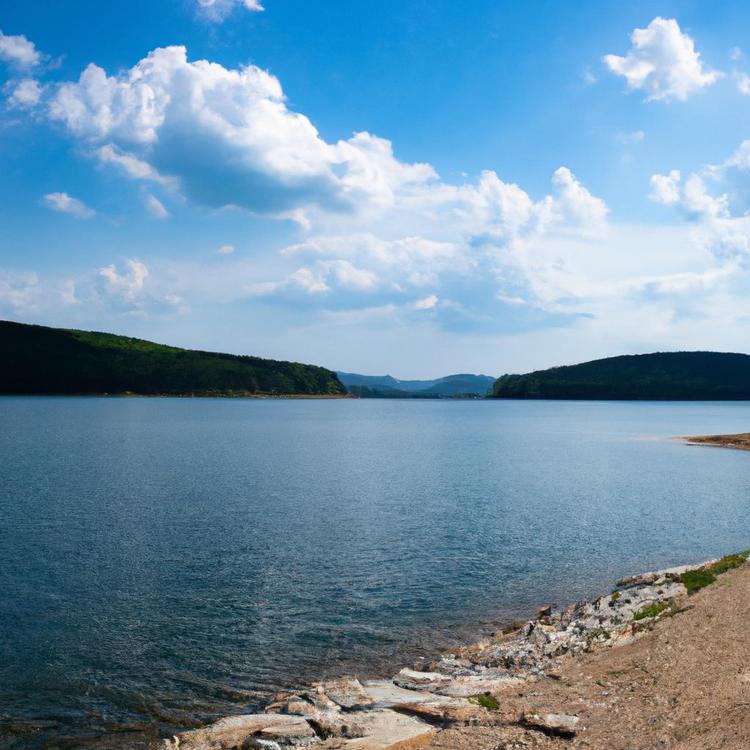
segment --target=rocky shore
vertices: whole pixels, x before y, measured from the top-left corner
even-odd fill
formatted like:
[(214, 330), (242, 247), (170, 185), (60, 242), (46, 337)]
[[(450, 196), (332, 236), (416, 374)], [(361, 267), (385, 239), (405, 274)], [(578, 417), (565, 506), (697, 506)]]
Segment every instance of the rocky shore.
[[(312, 747), (321, 750), (408, 750), (419, 748), (470, 750), (534, 747), (640, 748), (663, 747), (750, 747), (750, 724), (741, 744), (734, 745), (724, 737), (720, 744), (680, 744), (679, 727), (663, 729), (657, 720), (662, 736), (643, 729), (641, 738), (631, 731), (644, 717), (621, 720), (652, 675), (644, 664), (607, 671), (607, 660), (632, 651), (636, 661), (653, 659), (642, 651), (653, 647), (644, 642), (695, 619), (697, 606), (713, 598), (708, 610), (740, 606), (737, 630), (750, 619), (750, 571), (745, 552), (695, 566), (685, 566), (638, 575), (618, 582), (612, 593), (564, 608), (543, 607), (532, 620), (449, 654), (405, 668), (389, 680), (340, 679), (315, 684), (293, 694), (279, 694), (263, 713), (227, 717), (201, 729), (184, 732), (162, 742), (161, 750), (222, 750), (264, 748)], [(750, 627), (733, 635), (732, 645), (742, 644), (736, 686), (744, 685), (744, 706), (750, 706)], [(688, 651), (675, 650), (678, 635), (664, 644), (663, 662), (668, 669), (680, 674), (680, 657)], [(699, 622), (708, 645), (718, 644), (725, 635), (726, 621)], [(727, 598), (727, 584), (740, 582), (740, 599)], [(595, 682), (587, 670), (600, 671), (605, 676)], [(689, 695), (689, 684), (681, 685), (677, 695)], [(621, 696), (616, 686), (622, 681), (626, 686)]]

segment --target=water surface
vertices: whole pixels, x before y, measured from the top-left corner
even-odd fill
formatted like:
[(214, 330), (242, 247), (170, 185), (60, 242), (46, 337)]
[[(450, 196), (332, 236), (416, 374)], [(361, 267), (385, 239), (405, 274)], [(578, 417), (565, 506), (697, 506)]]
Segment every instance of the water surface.
[(749, 430), (749, 403), (344, 401), (0, 397), (0, 747), (139, 746), (138, 742), (218, 715), (253, 709), (273, 691), (305, 679), (345, 672), (386, 673), (419, 653), (432, 653), (458, 638), (473, 636), (478, 625), (523, 616), (547, 601), (565, 602), (608, 589), (617, 577), (650, 568), (703, 559), (750, 546), (750, 454), (690, 446), (657, 437)]

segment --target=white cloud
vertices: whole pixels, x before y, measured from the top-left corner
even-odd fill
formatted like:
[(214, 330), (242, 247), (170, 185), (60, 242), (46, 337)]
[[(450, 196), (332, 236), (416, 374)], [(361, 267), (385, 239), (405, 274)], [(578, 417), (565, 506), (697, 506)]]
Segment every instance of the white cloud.
[(414, 304), (415, 309), (420, 310), (428, 310), (434, 308), (438, 303), (439, 299), (437, 295), (431, 294), (424, 298), (416, 301)]
[(227, 255), (231, 254), (235, 252), (235, 247), (226, 243), (218, 248), (217, 253), (221, 255)]
[(95, 211), (87, 206), (81, 201), (71, 196), (64, 192), (53, 192), (42, 197), (41, 201), (42, 205), (55, 211), (68, 214), (78, 219), (89, 219), (95, 215)]
[(737, 89), (741, 94), (746, 95), (750, 95), (750, 77), (747, 73), (738, 72), (736, 75), (736, 83)]
[[(305, 238), (255, 267), (231, 257), (195, 268), (143, 268), (107, 266), (99, 273), (100, 297), (128, 313), (179, 309), (184, 298), (209, 299), (221, 302), (272, 297), (309, 317), (331, 315), (339, 321), (367, 318), (375, 310), (378, 320), (417, 320), (448, 330), (489, 331), (576, 324), (579, 319), (597, 318), (598, 334), (619, 329), (628, 317), (642, 327), (647, 311), (668, 331), (671, 305), (690, 288), (711, 296), (741, 273), (730, 261), (719, 262), (701, 233), (708, 224), (727, 220), (728, 203), (714, 196), (706, 179), (681, 181), (679, 173), (653, 177), (653, 197), (696, 217), (684, 232), (664, 239), (654, 231), (609, 226), (607, 203), (590, 191), (567, 166), (553, 172), (549, 193), (535, 196), (489, 169), (458, 184), (447, 183), (427, 164), (401, 162), (389, 141), (365, 132), (337, 142), (325, 142), (307, 117), (288, 108), (280, 83), (270, 74), (252, 66), (234, 70), (206, 61), (189, 62), (183, 47), (156, 50), (129, 70), (112, 77), (90, 65), (76, 82), (60, 85), (52, 97), (49, 111), (87, 151), (132, 179), (157, 181), (194, 202), (209, 207), (236, 206), (263, 215), (297, 220)], [(737, 224), (725, 230), (724, 245), (736, 242)], [(621, 135), (628, 143), (642, 140), (641, 130)], [(216, 251), (230, 257), (230, 245)]]
[(666, 205), (676, 205), (683, 211), (687, 218), (698, 220), (727, 217), (729, 214), (728, 195), (724, 194), (716, 197), (709, 194), (703, 177), (694, 173), (688, 176), (685, 181), (681, 183), (681, 173), (677, 170), (673, 170), (667, 175), (654, 174), (651, 178), (652, 191), (649, 197), (656, 202)]
[(593, 195), (580, 183), (572, 172), (566, 167), (560, 167), (554, 173), (552, 183), (558, 190), (558, 196), (552, 202), (559, 212), (561, 220), (574, 223), (579, 228), (599, 229), (603, 226), (609, 209), (603, 200)]
[(209, 207), (238, 206), (260, 214), (292, 217), (303, 223), (305, 209), (351, 212), (392, 206), (395, 191), (436, 178), (429, 165), (405, 164), (394, 158), (390, 142), (362, 133), (331, 145), (323, 140), (307, 117), (287, 109), (278, 79), (254, 66), (233, 70), (206, 61), (188, 62), (183, 46), (155, 50), (130, 70), (111, 77), (94, 64), (88, 66), (77, 82), (60, 85), (49, 103), (49, 117), (62, 122), (73, 136), (98, 149), (100, 159), (120, 165), (128, 175), (142, 179), (171, 179), (189, 199)]
[(679, 185), (681, 178), (681, 174), (679, 170), (671, 170), (668, 175), (655, 174), (651, 176), (650, 181), (653, 190), (649, 196), (653, 201), (667, 205), (672, 205), (677, 203), (680, 197), (680, 190)]
[(106, 291), (110, 294), (121, 297), (129, 301), (135, 300), (143, 291), (149, 272), (145, 264), (137, 260), (130, 259), (125, 262), (126, 270), (122, 272), (118, 271), (117, 267), (113, 264), (98, 269), (98, 273), (105, 281)]
[(664, 180), (669, 183), (665, 193), (668, 199), (660, 202), (675, 206), (684, 217), (695, 225), (693, 237), (697, 245), (729, 267), (734, 260), (746, 264), (750, 251), (750, 139), (742, 142), (732, 155), (721, 164), (704, 167), (701, 171), (692, 173), (682, 183), (679, 172), (673, 170), (668, 178), (657, 174), (652, 177), (652, 185)]
[(265, 9), (259, 0), (197, 0), (197, 5), (200, 15), (210, 21), (217, 22), (222, 22), (236, 9), (241, 7), (249, 11), (256, 12), (261, 12)]
[(681, 31), (676, 20), (656, 17), (649, 23), (648, 27), (634, 30), (631, 35), (632, 46), (625, 57), (612, 54), (605, 55), (604, 61), (611, 71), (625, 78), (630, 90), (644, 90), (647, 94), (647, 100), (685, 100), (691, 94), (715, 83), (723, 74), (705, 69), (695, 48), (693, 39)]
[(728, 195), (724, 194), (717, 197), (712, 196), (708, 192), (703, 178), (696, 174), (692, 174), (686, 179), (682, 193), (682, 206), (690, 217), (701, 219), (723, 218), (729, 216)]
[(554, 193), (537, 202), (518, 186), (501, 180), (494, 172), (484, 171), (475, 182), (456, 186), (441, 181), (430, 164), (402, 162), (395, 157), (390, 141), (363, 132), (331, 144), (322, 139), (308, 118), (287, 108), (279, 80), (252, 65), (235, 71), (207, 61), (188, 62), (184, 47), (157, 49), (131, 69), (113, 77), (90, 64), (77, 82), (60, 85), (49, 103), (49, 117), (62, 122), (71, 134), (93, 149), (102, 163), (116, 165), (131, 178), (160, 181), (193, 201), (211, 207), (237, 206), (262, 215), (293, 219), (305, 229), (352, 226), (357, 232), (362, 223), (387, 225), (393, 231), (403, 223), (404, 235), (425, 238), (436, 221), (447, 222), (454, 237), (480, 236), (495, 243), (515, 241), (524, 234), (566, 226), (577, 231), (598, 231), (605, 221), (607, 207), (562, 166), (553, 176)]
[(36, 48), (34, 44), (23, 35), (6, 35), (0, 29), (0, 60), (20, 68), (28, 68), (38, 65), (43, 59), (41, 54)]
[(170, 217), (170, 214), (161, 201), (151, 194), (146, 194), (146, 206), (148, 211), (154, 218), (161, 219), (166, 219)]
[(9, 105), (22, 109), (27, 109), (35, 106), (40, 100), (42, 93), (42, 87), (35, 79), (24, 79), (20, 81), (11, 83), (5, 88), (10, 88), (11, 92), (8, 98)]
[(137, 158), (131, 154), (120, 151), (111, 144), (108, 144), (97, 149), (96, 156), (102, 164), (113, 164), (120, 168), (128, 176), (136, 179), (153, 181), (168, 187), (173, 186), (173, 181), (163, 177), (147, 162)]
[(23, 314), (34, 310), (39, 300), (39, 276), (34, 272), (12, 271), (0, 268), (0, 310), (15, 314)]
[(735, 45), (730, 51), (730, 59), (734, 61), (741, 59), (743, 54), (741, 48)]

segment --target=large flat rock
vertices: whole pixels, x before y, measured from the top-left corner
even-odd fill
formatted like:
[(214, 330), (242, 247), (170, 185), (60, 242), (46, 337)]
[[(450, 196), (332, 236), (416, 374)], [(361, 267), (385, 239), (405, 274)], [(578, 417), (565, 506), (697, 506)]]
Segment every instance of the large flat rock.
[(494, 673), (490, 671), (467, 676), (454, 677), (440, 673), (430, 672), (422, 672), (410, 669), (403, 669), (393, 678), (396, 685), (408, 691), (419, 691), (428, 692), (437, 695), (455, 698), (465, 698), (475, 695), (498, 691), (519, 683), (524, 679), (510, 676), (503, 672)]
[(251, 714), (228, 717), (202, 728), (181, 733), (171, 739), (163, 741), (162, 750), (233, 750), (242, 748), (244, 744), (254, 737), (282, 744), (290, 744), (316, 740), (316, 735), (305, 719), (298, 716), (275, 714)]
[(344, 747), (348, 750), (409, 750), (425, 746), (437, 732), (435, 728), (416, 718), (398, 713), (388, 709), (371, 711), (363, 711), (356, 716), (358, 726), (364, 733), (363, 737), (345, 741)]
[(373, 705), (379, 708), (393, 707), (401, 704), (430, 703), (451, 703), (451, 698), (439, 696), (431, 692), (417, 689), (409, 689), (397, 686), (390, 680), (372, 680), (363, 682), (363, 689), (369, 696)]

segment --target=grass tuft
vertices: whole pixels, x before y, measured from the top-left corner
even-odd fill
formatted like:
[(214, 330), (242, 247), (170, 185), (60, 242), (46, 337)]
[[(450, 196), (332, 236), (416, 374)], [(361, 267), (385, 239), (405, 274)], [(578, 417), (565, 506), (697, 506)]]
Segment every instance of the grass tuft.
[(487, 694), (479, 694), (468, 697), (469, 702), (479, 705), (488, 710), (499, 710), (499, 703), (495, 698)]
[(671, 600), (659, 601), (645, 606), (634, 614), (632, 619), (636, 621), (657, 616), (666, 610), (671, 606)]

